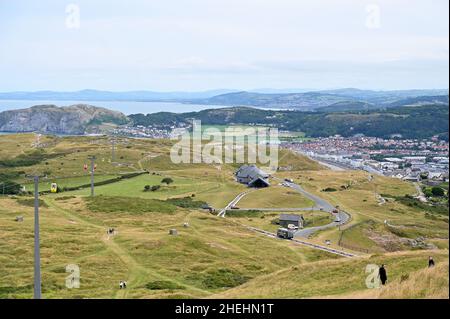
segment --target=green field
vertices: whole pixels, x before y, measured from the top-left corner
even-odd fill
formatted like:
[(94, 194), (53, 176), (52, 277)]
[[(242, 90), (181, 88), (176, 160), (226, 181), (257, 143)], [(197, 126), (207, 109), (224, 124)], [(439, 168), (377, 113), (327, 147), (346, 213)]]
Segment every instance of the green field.
[(314, 206), (314, 202), (302, 196), (301, 194), (286, 187), (275, 185), (274, 186), (256, 191), (254, 191), (245, 196), (237, 205), (241, 208), (303, 208), (310, 207)]

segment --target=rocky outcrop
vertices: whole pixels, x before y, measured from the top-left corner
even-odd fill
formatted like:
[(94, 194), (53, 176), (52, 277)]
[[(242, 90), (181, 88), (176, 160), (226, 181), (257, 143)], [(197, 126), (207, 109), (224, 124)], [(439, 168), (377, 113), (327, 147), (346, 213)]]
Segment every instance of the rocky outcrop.
[(35, 131), (45, 133), (68, 134), (84, 134), (90, 126), (105, 123), (123, 124), (127, 123), (128, 119), (124, 114), (103, 108), (82, 104), (65, 107), (60, 107), (53, 105), (40, 105), (25, 109), (5, 111), (0, 113), (0, 131), (15, 132), (30, 132)]

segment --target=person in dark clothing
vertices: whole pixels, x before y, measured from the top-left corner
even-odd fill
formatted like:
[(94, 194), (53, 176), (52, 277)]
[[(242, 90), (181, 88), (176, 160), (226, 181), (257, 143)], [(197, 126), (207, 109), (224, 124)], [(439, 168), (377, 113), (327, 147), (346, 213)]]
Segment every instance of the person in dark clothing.
[(432, 256), (429, 256), (428, 266), (429, 268), (434, 267), (435, 263)]
[(379, 269), (379, 277), (382, 284), (383, 285), (385, 285), (387, 280), (387, 273), (385, 267), (385, 266), (383, 263)]

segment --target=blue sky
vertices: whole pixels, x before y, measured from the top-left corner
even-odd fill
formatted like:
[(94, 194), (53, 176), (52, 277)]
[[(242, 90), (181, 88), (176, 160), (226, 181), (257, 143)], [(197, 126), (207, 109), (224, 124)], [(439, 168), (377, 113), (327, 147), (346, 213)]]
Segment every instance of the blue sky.
[[(77, 90), (87, 88), (118, 91), (124, 90), (195, 91), (222, 88), (242, 89), (267, 88), (328, 88), (351, 87), (376, 89), (448, 88), (449, 46), (449, 2), (445, 0), (313, 0), (309, 1), (289, 0), (126, 0), (41, 1), (0, 0), (0, 91), (31, 90)], [(65, 12), (69, 4), (75, 4), (79, 11), (79, 28), (73, 21), (74, 11)]]

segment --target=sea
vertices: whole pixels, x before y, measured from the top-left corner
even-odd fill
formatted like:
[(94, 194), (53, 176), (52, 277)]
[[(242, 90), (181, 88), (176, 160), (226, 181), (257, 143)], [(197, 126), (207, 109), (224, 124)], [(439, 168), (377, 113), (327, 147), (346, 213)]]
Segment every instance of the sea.
[(226, 107), (227, 106), (215, 105), (204, 105), (173, 102), (148, 102), (126, 101), (90, 101), (46, 100), (0, 100), (0, 112), (8, 110), (22, 109), (37, 105), (50, 104), (61, 106), (67, 106), (77, 104), (87, 104), (95, 106), (102, 107), (112, 110), (119, 111), (127, 115), (140, 113), (147, 114), (161, 112), (165, 112), (180, 113), (201, 111), (201, 110)]

